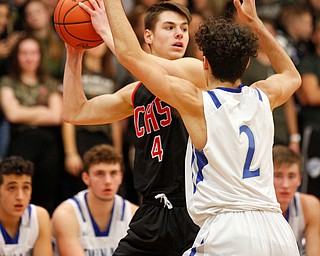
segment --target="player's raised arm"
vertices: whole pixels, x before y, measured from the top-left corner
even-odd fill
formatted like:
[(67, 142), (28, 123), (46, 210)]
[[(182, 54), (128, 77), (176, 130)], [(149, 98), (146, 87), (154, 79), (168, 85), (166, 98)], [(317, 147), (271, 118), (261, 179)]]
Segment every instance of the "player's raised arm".
[[(81, 73), (82, 71), (82, 62), (84, 50), (75, 48), (67, 44), (66, 43), (67, 55), (63, 83), (63, 117), (66, 122), (77, 124), (84, 124), (86, 125), (110, 123), (130, 116), (133, 112), (131, 101), (131, 95), (134, 85), (129, 85), (113, 94), (106, 94), (95, 97), (89, 100), (86, 97), (82, 87)], [(113, 110), (117, 109), (117, 111)]]
[(242, 5), (239, 0), (234, 0), (234, 4), (236, 9), (239, 20), (252, 28), (259, 38), (259, 44), (263, 51), (265, 51), (273, 67), (277, 74), (272, 76), (267, 79), (267, 82), (261, 82), (254, 84), (263, 90), (268, 96), (272, 108), (279, 106), (286, 102), (290, 97), (299, 87), (301, 83), (301, 78), (293, 63), (290, 58), (272, 35), (268, 31), (258, 17), (256, 12), (255, 1), (253, 0), (243, 0)]

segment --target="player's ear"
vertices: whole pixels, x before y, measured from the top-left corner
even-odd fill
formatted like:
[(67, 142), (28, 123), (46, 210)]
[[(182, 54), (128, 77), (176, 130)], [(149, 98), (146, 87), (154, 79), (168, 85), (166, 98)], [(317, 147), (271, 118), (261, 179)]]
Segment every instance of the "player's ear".
[(86, 185), (88, 186), (89, 184), (89, 180), (88, 173), (84, 171), (83, 173), (82, 171), (81, 177), (83, 181), (85, 184)]
[(209, 69), (209, 63), (206, 57), (204, 55), (203, 58), (203, 69), (205, 70)]
[(145, 42), (149, 45), (153, 43), (153, 34), (149, 29), (145, 29), (144, 34), (144, 38)]
[(249, 65), (251, 60), (250, 61), (250, 57), (246, 66), (246, 70), (247, 69)]

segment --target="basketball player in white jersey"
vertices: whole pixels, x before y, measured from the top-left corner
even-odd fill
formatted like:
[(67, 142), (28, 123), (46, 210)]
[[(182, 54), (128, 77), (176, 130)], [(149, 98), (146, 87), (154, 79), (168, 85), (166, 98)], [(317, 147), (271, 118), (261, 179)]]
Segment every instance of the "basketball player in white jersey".
[(50, 235), (50, 219), (48, 211), (41, 207), (30, 204), (32, 189), (32, 177), (34, 169), (33, 163), (18, 156), (11, 156), (4, 159), (0, 165), (0, 256), (32, 255), (35, 256), (52, 255), (52, 249)]
[[(186, 181), (187, 207), (194, 222), (199, 225), (200, 230), (192, 247), (183, 255), (267, 255), (280, 256), (287, 255), (294, 256), (299, 254), (294, 235), (289, 225), (283, 217), (274, 191), (273, 180), (272, 148), (274, 132), (271, 110), (287, 101), (292, 94), (299, 88), (301, 81), (299, 74), (291, 60), (263, 25), (256, 13), (254, 0), (244, 0), (242, 5), (239, 0), (234, 0), (239, 20), (251, 28), (221, 19), (209, 18), (199, 29), (196, 35), (196, 41), (204, 54), (203, 67), (207, 83), (207, 91), (203, 91), (195, 87), (193, 83), (170, 75), (149, 55), (142, 50), (123, 10), (121, 0), (104, 1), (115, 45), (116, 55), (119, 61), (153, 93), (178, 110), (185, 124), (190, 136), (186, 157)], [(277, 74), (258, 82), (249, 87), (242, 86), (241, 79), (250, 57), (256, 56), (258, 38), (253, 34), (252, 29), (259, 38), (260, 45), (267, 54)], [(89, 0), (95, 10), (102, 6), (101, 1)]]
[(279, 202), (283, 215), (289, 223), (294, 232), (299, 249), (301, 255), (315, 256), (320, 255), (320, 205), (319, 201), (315, 196), (303, 193), (297, 192), (297, 190), (301, 182), (301, 157), (286, 146), (276, 145), (273, 149), (274, 179), (274, 185), (278, 202)]
[(52, 219), (53, 232), (54, 254), (62, 256), (71, 256), (75, 255), (80, 256), (88, 255), (103, 256), (111, 256), (121, 238), (125, 236), (131, 219), (138, 206), (133, 204), (116, 194), (122, 181), (122, 157), (111, 145), (101, 144), (93, 147), (84, 154), (84, 171), (82, 174), (82, 178), (88, 189), (80, 192), (72, 198), (62, 202), (54, 212)]

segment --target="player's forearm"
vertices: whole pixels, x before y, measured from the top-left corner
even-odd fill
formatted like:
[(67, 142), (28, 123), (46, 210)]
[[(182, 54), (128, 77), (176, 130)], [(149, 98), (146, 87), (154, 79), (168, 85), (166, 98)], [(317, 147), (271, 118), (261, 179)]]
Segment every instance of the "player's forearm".
[(106, 10), (111, 30), (113, 38), (115, 49), (115, 54), (121, 64), (126, 67), (131, 65), (129, 64), (135, 60), (135, 59), (139, 58), (139, 54), (143, 52), (141, 48), (140, 44), (127, 18), (123, 8), (121, 0), (115, 0), (111, 1), (105, 0)]
[(63, 117), (66, 122), (73, 122), (76, 120), (78, 113), (81, 109), (81, 107), (87, 100), (82, 87), (81, 76), (81, 65), (83, 56), (83, 52), (75, 52), (68, 50), (63, 81)]

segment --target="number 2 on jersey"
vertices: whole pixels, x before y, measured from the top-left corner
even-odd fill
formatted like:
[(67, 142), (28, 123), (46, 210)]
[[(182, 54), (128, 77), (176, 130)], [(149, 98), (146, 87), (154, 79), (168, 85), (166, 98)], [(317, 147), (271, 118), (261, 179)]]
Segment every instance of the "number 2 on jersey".
[(245, 125), (242, 125), (240, 128), (240, 134), (243, 133), (244, 133), (247, 135), (249, 143), (245, 163), (243, 169), (243, 179), (248, 178), (259, 176), (260, 176), (260, 168), (256, 169), (258, 170), (252, 171), (250, 170), (250, 166), (254, 155), (255, 147), (255, 142), (253, 134), (249, 127)]
[(156, 135), (158, 136), (154, 137), (152, 148), (151, 150), (151, 154), (152, 158), (154, 158), (158, 157), (158, 161), (161, 162), (163, 158), (163, 150), (162, 146), (161, 139), (160, 135)]

